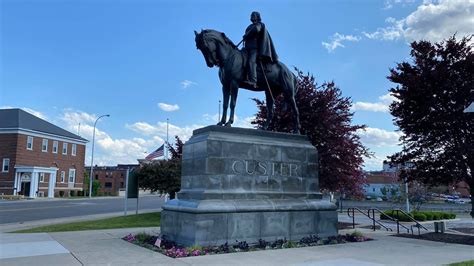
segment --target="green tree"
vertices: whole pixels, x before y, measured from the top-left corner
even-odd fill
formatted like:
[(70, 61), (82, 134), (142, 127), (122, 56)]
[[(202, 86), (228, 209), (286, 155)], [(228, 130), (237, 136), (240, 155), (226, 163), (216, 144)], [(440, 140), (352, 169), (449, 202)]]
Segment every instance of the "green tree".
[[(359, 135), (355, 132), (365, 129), (365, 125), (352, 125), (353, 114), (350, 110), (352, 103), (350, 98), (342, 96), (341, 90), (332, 82), (324, 83), (318, 87), (314, 77), (310, 75), (305, 75), (298, 70), (298, 91), (295, 97), (298, 107), (301, 126), (301, 134), (306, 135), (312, 144), (317, 148), (319, 155), (319, 181), (321, 188), (331, 191), (338, 191), (352, 195), (361, 195), (362, 187), (365, 182), (362, 167), (365, 156), (369, 156), (368, 149), (361, 143)], [(268, 129), (280, 132), (291, 132), (293, 128), (291, 110), (287, 110), (282, 96), (275, 98), (275, 105), (274, 120)], [(267, 110), (264, 102), (255, 98), (258, 110), (255, 120), (251, 122), (261, 129), (265, 122)]]
[[(84, 195), (88, 196), (89, 194), (89, 182), (90, 184), (89, 173), (86, 171), (84, 171), (84, 191), (85, 189)], [(99, 180), (95, 180), (95, 178), (92, 183), (92, 196), (97, 196), (101, 185)]]
[(168, 193), (171, 199), (175, 198), (175, 194), (180, 190), (181, 172), (181, 159), (183, 143), (178, 136), (175, 136), (176, 142), (174, 146), (168, 144), (166, 148), (171, 152), (172, 158), (168, 160), (159, 160), (143, 164), (135, 172), (139, 181), (140, 188), (151, 190), (153, 192)]
[[(400, 173), (400, 179), (416, 180), (429, 185), (446, 185), (462, 181), (469, 183), (471, 195), (474, 195), (474, 181), (473, 177), (474, 165), (474, 114), (463, 113), (464, 109), (474, 100), (474, 61), (473, 46), (471, 42), (472, 36), (458, 40), (454, 36), (439, 43), (432, 43), (428, 41), (420, 41), (411, 43), (411, 62), (398, 63), (395, 69), (390, 69), (389, 80), (398, 85), (389, 91), (398, 99), (390, 105), (390, 112), (395, 117), (394, 121), (403, 133), (402, 140), (402, 151), (391, 156), (391, 164), (403, 166)], [(471, 215), (474, 219), (474, 200)]]

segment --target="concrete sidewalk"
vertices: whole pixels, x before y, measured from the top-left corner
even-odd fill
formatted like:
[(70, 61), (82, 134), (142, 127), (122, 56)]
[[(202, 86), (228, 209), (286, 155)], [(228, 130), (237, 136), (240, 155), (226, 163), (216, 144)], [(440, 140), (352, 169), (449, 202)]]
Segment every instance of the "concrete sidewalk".
[[(368, 229), (356, 229), (375, 240), (366, 242), (299, 248), (238, 253), (173, 259), (156, 252), (129, 243), (120, 239), (129, 233), (149, 232), (154, 234), (159, 233), (159, 228), (138, 228), (69, 232), (30, 234), (0, 234), (0, 254), (4, 253), (5, 247), (20, 243), (17, 247), (19, 256), (0, 259), (0, 265), (147, 265), (439, 265), (474, 259), (473, 246), (443, 243), (412, 239), (395, 237), (384, 231), (372, 231)], [(42, 251), (32, 252), (31, 243), (36, 241), (46, 241), (50, 248)], [(354, 230), (341, 230), (339, 234), (345, 234)]]

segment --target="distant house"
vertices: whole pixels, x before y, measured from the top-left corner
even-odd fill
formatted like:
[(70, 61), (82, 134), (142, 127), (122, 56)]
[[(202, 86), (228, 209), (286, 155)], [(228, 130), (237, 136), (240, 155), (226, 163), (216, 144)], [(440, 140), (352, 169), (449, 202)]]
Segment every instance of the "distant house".
[(376, 171), (378, 172), (366, 172), (366, 184), (364, 187), (364, 195), (372, 197), (386, 197), (390, 198), (390, 196), (395, 195), (400, 195), (400, 183), (397, 179), (396, 172)]
[[(126, 179), (125, 181), (128, 168), (131, 172), (134, 168), (138, 168), (138, 164), (119, 164), (116, 166), (94, 166), (93, 170), (94, 180), (98, 180), (100, 183), (99, 192), (98, 190), (99, 195), (105, 195), (110, 196), (119, 195), (119, 191), (125, 189), (126, 183), (125, 185)], [(90, 174), (90, 166), (88, 166), (83, 170)], [(85, 188), (86, 190), (89, 188)]]
[(74, 195), (83, 190), (83, 174), (85, 155), (85, 147), (87, 140), (20, 109), (0, 109), (0, 162), (2, 167), (0, 173), (0, 194), (11, 195), (22, 195), (29, 198), (42, 197), (49, 197)]

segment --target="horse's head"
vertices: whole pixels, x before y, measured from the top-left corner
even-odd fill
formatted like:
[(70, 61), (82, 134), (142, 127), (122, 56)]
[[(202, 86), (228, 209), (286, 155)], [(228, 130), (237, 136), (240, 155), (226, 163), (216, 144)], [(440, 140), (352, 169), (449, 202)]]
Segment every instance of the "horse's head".
[(197, 49), (201, 50), (202, 53), (206, 61), (207, 66), (211, 68), (215, 66), (220, 66), (222, 58), (219, 58), (218, 53), (218, 48), (220, 44), (223, 47), (229, 47), (235, 49), (236, 47), (231, 40), (226, 37), (225, 34), (214, 30), (203, 30), (199, 33), (194, 30), (195, 36), (195, 40)]
[(195, 40), (197, 49), (199, 49), (202, 53), (205, 59), (207, 66), (211, 68), (218, 64), (218, 60), (216, 50), (217, 52), (217, 45), (214, 39), (207, 35), (208, 31), (207, 30), (203, 30), (199, 33), (195, 32), (194, 30), (195, 36)]

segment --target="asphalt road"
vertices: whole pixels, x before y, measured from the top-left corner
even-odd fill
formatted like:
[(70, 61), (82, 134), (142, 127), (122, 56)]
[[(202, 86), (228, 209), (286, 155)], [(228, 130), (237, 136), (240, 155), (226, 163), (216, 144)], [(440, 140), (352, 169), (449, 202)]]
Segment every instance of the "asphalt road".
[[(115, 198), (84, 199), (62, 200), (36, 200), (14, 201), (0, 201), (0, 224), (17, 223), (47, 219), (63, 218), (89, 215), (113, 213), (124, 211), (124, 198), (113, 197)], [(164, 199), (157, 196), (147, 196), (139, 198), (139, 210), (160, 209), (164, 203)], [(136, 208), (136, 199), (128, 199), (128, 212), (134, 212)]]
[[(124, 210), (124, 202), (123, 198), (114, 197), (114, 198), (81, 199), (65, 200), (36, 200), (14, 201), (0, 201), (0, 224), (18, 223), (48, 219), (75, 217), (90, 215), (114, 213), (120, 212)], [(405, 205), (401, 203), (397, 204), (386, 202), (362, 201), (343, 201), (343, 208), (354, 207), (365, 209), (376, 207), (380, 209), (388, 209), (399, 208), (404, 209)], [(470, 211), (471, 204), (461, 205), (442, 203), (440, 204), (423, 204), (421, 209), (425, 210), (448, 211), (466, 213)], [(139, 211), (142, 210), (160, 209), (164, 203), (164, 199), (157, 196), (146, 196), (139, 199)], [(128, 211), (132, 213), (136, 207), (136, 199), (128, 199)]]

